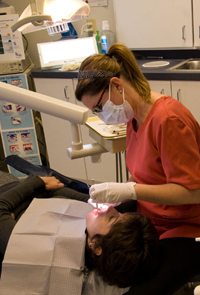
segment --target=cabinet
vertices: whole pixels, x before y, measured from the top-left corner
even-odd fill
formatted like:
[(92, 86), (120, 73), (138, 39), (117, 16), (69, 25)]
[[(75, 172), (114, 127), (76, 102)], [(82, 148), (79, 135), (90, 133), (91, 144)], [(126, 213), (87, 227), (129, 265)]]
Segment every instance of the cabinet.
[[(200, 4), (198, 0), (153, 0), (149, 1), (145, 0), (127, 0), (123, 1), (119, 0), (113, 0), (114, 4), (114, 10), (116, 27), (117, 41), (125, 44), (132, 49), (150, 49), (169, 48), (173, 49), (184, 48), (191, 48), (194, 46), (200, 46), (199, 33), (200, 20), (199, 9)], [(194, 19), (194, 32), (193, 29), (193, 17)]]
[(164, 95), (170, 95), (171, 97), (171, 82), (169, 81), (158, 81), (150, 80), (148, 81), (152, 90), (156, 92), (160, 93)]
[(196, 81), (171, 81), (172, 89), (172, 96), (177, 99), (182, 103), (188, 108), (199, 123), (200, 125), (200, 112), (199, 114), (200, 106), (200, 95), (199, 97), (200, 89), (200, 82)]
[(151, 87), (151, 89), (157, 92), (161, 93), (165, 95), (169, 95), (176, 99), (186, 106), (191, 112), (195, 118), (199, 123), (200, 125), (200, 115), (199, 111), (200, 107), (200, 99), (199, 95), (200, 91), (200, 82), (198, 81), (156, 81), (150, 80), (148, 81)]
[(194, 24), (194, 46), (196, 47), (200, 47), (200, 12), (199, 14), (200, 8), (200, 1), (198, 0), (193, 0), (193, 8)]
[[(85, 181), (94, 179), (97, 182), (116, 181), (115, 158), (115, 154), (107, 153), (102, 154), (100, 163), (91, 163), (91, 157), (70, 160), (67, 154), (67, 150), (71, 145), (72, 138), (71, 137), (71, 122), (42, 113), (41, 114), (47, 147), (48, 155), (51, 168), (67, 176)], [(63, 79), (41, 78), (34, 78), (35, 87), (37, 92), (43, 94), (73, 103), (82, 105), (82, 103), (77, 101), (75, 97), (74, 92), (77, 81), (77, 79)], [(93, 143), (94, 141), (89, 135), (88, 127), (84, 126), (80, 126), (80, 132), (83, 144)], [(126, 174), (124, 157), (122, 157), (123, 163), (123, 174)], [(89, 116), (92, 116), (91, 111)]]
[[(51, 168), (57, 170), (57, 171), (70, 177), (81, 179), (85, 179), (85, 169), (83, 159), (77, 159), (72, 161), (68, 158), (67, 153), (67, 147), (71, 147), (71, 129), (70, 122), (52, 116), (44, 113), (41, 113), (42, 120), (47, 148), (49, 160)], [(55, 97), (62, 100), (66, 100), (72, 103), (75, 103), (73, 92), (73, 87), (72, 80), (57, 79), (55, 84), (55, 79), (34, 79), (36, 90), (39, 93)]]

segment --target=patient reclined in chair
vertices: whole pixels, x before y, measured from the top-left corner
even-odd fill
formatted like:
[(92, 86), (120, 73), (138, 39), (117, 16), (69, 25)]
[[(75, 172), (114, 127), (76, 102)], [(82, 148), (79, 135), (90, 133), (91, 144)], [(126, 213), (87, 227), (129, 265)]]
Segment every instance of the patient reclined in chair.
[[(0, 287), (0, 295), (25, 294), (49, 294), (92, 295), (115, 294), (120, 295), (125, 293), (129, 289), (122, 289), (105, 284), (95, 272), (86, 270), (84, 263), (85, 245), (86, 239), (85, 230), (86, 226), (85, 219), (86, 214), (92, 210), (91, 205), (87, 204), (88, 194), (79, 192), (88, 190), (85, 184), (61, 175), (59, 177), (64, 177), (65, 185), (74, 185), (83, 202), (70, 199), (62, 199), (57, 195), (49, 198), (49, 195), (45, 195), (43, 190), (40, 198), (30, 198), (29, 206), (14, 226), (6, 250), (3, 263)], [(0, 198), (6, 195), (6, 187), (17, 182), (14, 187), (15, 195), (20, 194), (20, 188), (23, 184), (18, 182), (16, 178), (9, 175), (10, 180), (5, 183), (2, 187)], [(38, 182), (38, 177), (34, 176), (29, 176), (26, 181), (30, 183), (25, 190), (30, 195), (32, 185), (32, 181)], [(41, 183), (40, 183), (36, 190), (39, 195)], [(35, 168), (28, 165), (30, 169)], [(17, 187), (19, 187), (19, 192), (17, 192)], [(68, 192), (73, 192), (70, 188)], [(38, 174), (42, 174), (40, 170)]]
[(22, 294), (27, 295), (35, 294), (86, 295), (123, 294), (127, 290), (113, 287), (107, 285), (93, 272), (87, 275), (84, 268), (85, 230), (86, 226), (85, 221), (85, 215), (91, 211), (91, 206), (86, 203), (71, 200), (51, 198), (53, 199), (34, 199), (15, 227), (8, 244), (3, 264), (2, 275), (0, 286), (0, 295)]

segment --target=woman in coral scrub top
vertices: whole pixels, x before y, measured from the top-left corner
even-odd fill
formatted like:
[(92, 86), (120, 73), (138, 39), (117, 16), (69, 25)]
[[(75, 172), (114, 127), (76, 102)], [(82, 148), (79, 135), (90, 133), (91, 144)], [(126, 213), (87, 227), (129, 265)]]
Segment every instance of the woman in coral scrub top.
[(80, 67), (76, 92), (76, 97), (97, 116), (107, 124), (114, 124), (127, 123), (127, 137), (126, 164), (131, 177), (127, 183), (105, 183), (93, 185), (90, 190), (90, 198), (97, 203), (120, 203), (131, 199), (138, 203), (136, 211), (148, 216), (156, 228), (160, 238), (160, 242), (163, 248), (163, 265), (157, 275), (143, 286), (133, 286), (127, 295), (133, 294), (154, 295), (172, 294), (195, 275), (200, 273), (200, 243), (196, 242), (195, 238), (200, 236), (200, 126), (188, 109), (174, 98), (157, 93), (151, 90), (148, 82), (142, 73), (132, 52), (124, 44), (117, 43), (110, 47), (107, 55), (97, 54), (86, 58)]

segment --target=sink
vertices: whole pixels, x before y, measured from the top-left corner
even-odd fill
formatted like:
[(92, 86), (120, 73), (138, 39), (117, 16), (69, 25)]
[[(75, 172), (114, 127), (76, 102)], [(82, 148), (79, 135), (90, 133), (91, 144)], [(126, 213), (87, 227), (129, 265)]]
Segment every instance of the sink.
[(189, 59), (191, 60), (187, 60), (177, 65), (170, 69), (173, 70), (189, 70), (193, 71), (196, 70), (200, 71), (200, 59)]

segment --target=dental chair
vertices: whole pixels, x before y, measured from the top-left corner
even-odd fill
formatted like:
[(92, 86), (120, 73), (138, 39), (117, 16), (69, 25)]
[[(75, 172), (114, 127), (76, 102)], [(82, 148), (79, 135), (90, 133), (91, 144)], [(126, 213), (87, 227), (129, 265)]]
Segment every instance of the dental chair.
[(61, 174), (47, 166), (35, 165), (22, 158), (17, 155), (10, 155), (5, 158), (5, 163), (11, 166), (24, 174), (28, 175), (33, 174), (31, 175), (46, 176), (53, 176), (55, 177), (63, 183), (68, 187), (77, 191), (84, 193), (89, 193), (89, 189), (87, 184), (83, 182), (73, 179)]

